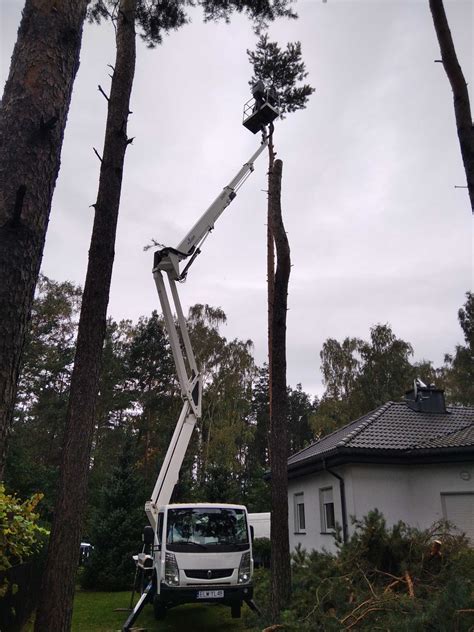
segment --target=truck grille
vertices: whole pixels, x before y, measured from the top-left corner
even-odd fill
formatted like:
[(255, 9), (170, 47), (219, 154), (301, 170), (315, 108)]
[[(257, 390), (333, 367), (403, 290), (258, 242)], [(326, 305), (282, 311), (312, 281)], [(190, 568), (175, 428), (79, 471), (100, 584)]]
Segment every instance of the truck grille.
[(229, 577), (233, 574), (233, 569), (211, 569), (207, 570), (195, 569), (185, 569), (184, 572), (188, 578), (197, 579), (201, 579), (208, 580)]

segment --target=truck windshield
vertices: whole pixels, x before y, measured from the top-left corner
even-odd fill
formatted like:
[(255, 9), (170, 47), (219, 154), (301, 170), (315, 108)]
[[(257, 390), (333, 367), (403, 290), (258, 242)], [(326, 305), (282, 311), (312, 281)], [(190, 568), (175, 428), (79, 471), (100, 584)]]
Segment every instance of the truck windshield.
[(247, 522), (245, 511), (241, 509), (221, 508), (207, 508), (177, 508), (168, 510), (167, 531), (167, 549), (171, 551), (183, 552), (216, 551), (238, 551), (247, 549), (249, 545)]

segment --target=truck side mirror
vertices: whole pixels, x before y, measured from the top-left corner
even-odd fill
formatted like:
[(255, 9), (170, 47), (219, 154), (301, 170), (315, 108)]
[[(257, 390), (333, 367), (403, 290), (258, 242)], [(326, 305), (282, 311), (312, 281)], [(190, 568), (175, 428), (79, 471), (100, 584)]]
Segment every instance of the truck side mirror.
[(146, 527), (145, 525), (143, 532), (142, 539), (145, 545), (153, 545), (154, 543), (154, 532), (152, 527), (148, 525)]
[(250, 530), (251, 540), (253, 543), (254, 539), (254, 526), (252, 525), (250, 525)]

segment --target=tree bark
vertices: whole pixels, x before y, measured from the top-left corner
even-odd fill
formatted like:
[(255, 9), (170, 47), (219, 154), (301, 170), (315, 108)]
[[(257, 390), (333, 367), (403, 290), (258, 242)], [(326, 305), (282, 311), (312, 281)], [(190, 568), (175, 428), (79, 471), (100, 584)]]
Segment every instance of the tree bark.
[(269, 186), (267, 210), (267, 291), (268, 313), (268, 356), (269, 386), (269, 414), (271, 419), (271, 411), (272, 399), (271, 395), (272, 383), (272, 351), (273, 339), (272, 332), (273, 326), (272, 322), (273, 314), (275, 271), (275, 249), (272, 223), (273, 219), (270, 190), (270, 182), (272, 181), (275, 156), (273, 141), (273, 123), (271, 123), (269, 133), (269, 142), (268, 146), (269, 154), (269, 161), (268, 178)]
[(269, 184), (269, 197), (272, 219), (272, 227), (276, 250), (277, 264), (274, 282), (274, 295), (272, 319), (272, 352), (271, 393), (270, 444), (271, 485), (271, 587), (271, 602), (272, 616), (277, 619), (281, 610), (288, 602), (290, 596), (291, 582), (288, 519), (288, 489), (287, 466), (288, 453), (287, 430), (287, 413), (288, 405), (286, 375), (286, 327), (288, 286), (291, 267), (289, 244), (283, 223), (281, 209), (281, 194), (282, 160), (275, 160)]
[(471, 112), (469, 96), (466, 82), (460, 65), (458, 61), (442, 0), (429, 0), (430, 7), (436, 33), (440, 47), (443, 65), (453, 92), (454, 108), (458, 136), (467, 182), (467, 186), (472, 209), (474, 213), (474, 129)]
[(40, 603), (35, 624), (35, 632), (66, 632), (70, 630), (76, 571), (79, 559), (81, 531), (86, 502), (87, 480), (94, 426), (101, 358), (106, 326), (106, 317), (114, 255), (114, 248), (121, 190), (123, 168), (126, 149), (130, 141), (127, 137), (127, 124), (131, 91), (135, 68), (135, 22), (136, 0), (120, 0), (116, 40), (117, 52), (108, 105), (108, 113), (95, 216), (79, 325), (76, 353), (66, 423), (59, 492), (55, 510)]
[(0, 478), (2, 477), (7, 443), (12, 419), (20, 361), (42, 256), (54, 189), (60, 165), (60, 157), (73, 83), (78, 69), (83, 25), (88, 0), (26, 0), (0, 109), (0, 392)]

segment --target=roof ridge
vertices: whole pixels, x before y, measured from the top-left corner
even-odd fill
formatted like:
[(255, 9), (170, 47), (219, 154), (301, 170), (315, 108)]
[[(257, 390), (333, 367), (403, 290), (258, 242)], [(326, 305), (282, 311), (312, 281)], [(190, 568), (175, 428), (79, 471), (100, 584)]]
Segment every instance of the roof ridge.
[(359, 419), (366, 417), (365, 421), (359, 424), (356, 428), (340, 441), (336, 445), (336, 447), (344, 447), (353, 439), (358, 435), (366, 428), (370, 425), (383, 413), (391, 406), (396, 402), (389, 401), (375, 409), (369, 413)]

